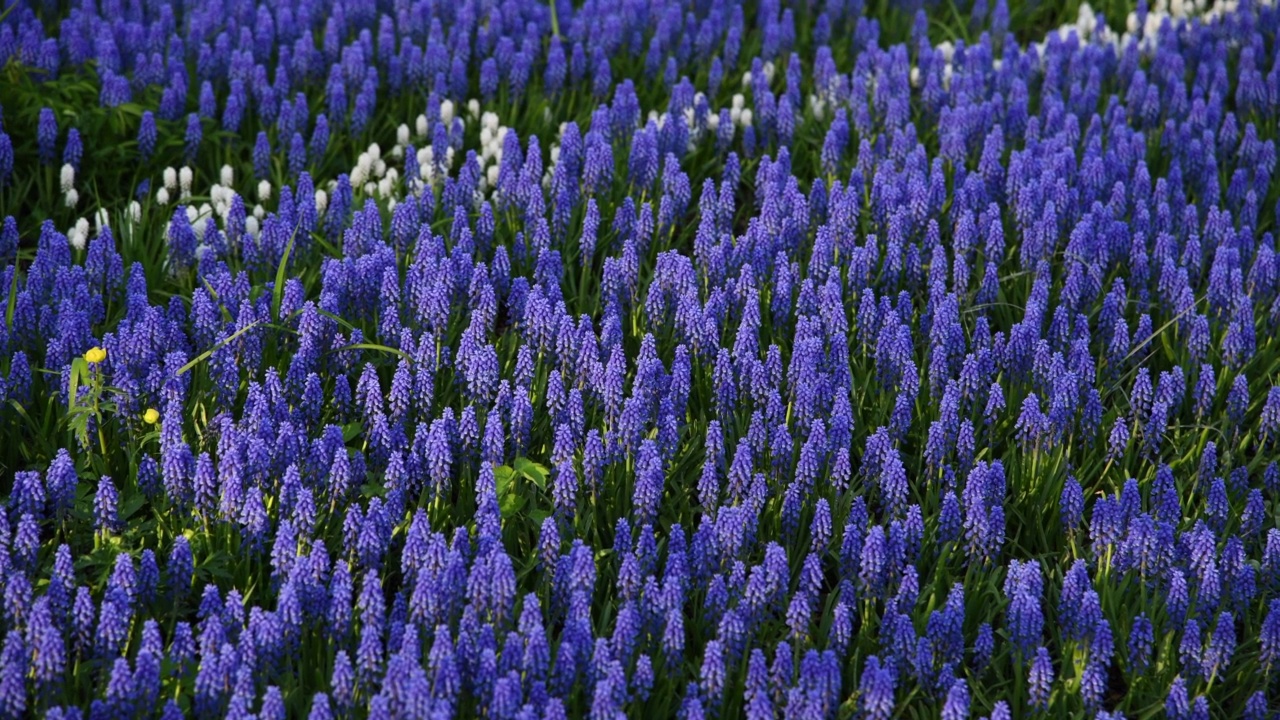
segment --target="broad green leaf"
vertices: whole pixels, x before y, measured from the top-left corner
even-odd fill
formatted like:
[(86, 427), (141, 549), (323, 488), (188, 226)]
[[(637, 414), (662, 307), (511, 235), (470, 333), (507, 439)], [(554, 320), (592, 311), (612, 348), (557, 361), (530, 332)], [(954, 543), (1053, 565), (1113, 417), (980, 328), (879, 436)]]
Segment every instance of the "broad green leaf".
[(509, 466), (504, 465), (494, 468), (496, 492), (500, 499), (507, 494), (511, 488), (511, 484), (515, 476), (515, 471)]
[(505, 518), (511, 518), (519, 514), (526, 504), (526, 499), (517, 493), (511, 493), (500, 497), (500, 507), (501, 515)]
[(141, 508), (147, 504), (147, 498), (140, 493), (134, 493), (127, 496), (125, 500), (121, 505), (119, 509), (119, 515), (122, 520), (126, 520), (138, 512)]
[(363, 424), (360, 422), (353, 422), (343, 427), (343, 434), (344, 444), (349, 443), (354, 439), (362, 434), (363, 430)]
[(544, 466), (523, 457), (517, 457), (513, 464), (515, 471), (519, 474), (532, 482), (541, 490), (546, 490), (547, 485), (548, 469)]

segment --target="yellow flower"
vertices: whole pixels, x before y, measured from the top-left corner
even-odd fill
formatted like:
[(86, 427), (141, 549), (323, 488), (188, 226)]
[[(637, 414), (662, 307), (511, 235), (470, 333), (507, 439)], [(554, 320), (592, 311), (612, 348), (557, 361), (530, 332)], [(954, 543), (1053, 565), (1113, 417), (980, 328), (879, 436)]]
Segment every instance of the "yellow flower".
[(148, 424), (156, 424), (160, 418), (159, 412), (153, 408), (148, 408), (143, 415), (143, 420)]
[(95, 346), (89, 350), (83, 355), (87, 363), (92, 364), (100, 363), (106, 359), (107, 354), (105, 349)]

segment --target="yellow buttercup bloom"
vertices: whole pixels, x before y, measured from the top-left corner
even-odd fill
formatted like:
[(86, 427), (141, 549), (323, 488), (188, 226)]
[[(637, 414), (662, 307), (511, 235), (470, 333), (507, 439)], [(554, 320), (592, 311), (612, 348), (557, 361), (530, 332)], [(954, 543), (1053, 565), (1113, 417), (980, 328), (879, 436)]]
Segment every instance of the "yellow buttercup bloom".
[(156, 424), (160, 418), (159, 412), (153, 408), (148, 408), (143, 415), (143, 420), (149, 424)]
[(88, 350), (84, 355), (84, 359), (90, 364), (95, 364), (100, 363), (106, 359), (107, 354), (105, 349), (96, 346)]

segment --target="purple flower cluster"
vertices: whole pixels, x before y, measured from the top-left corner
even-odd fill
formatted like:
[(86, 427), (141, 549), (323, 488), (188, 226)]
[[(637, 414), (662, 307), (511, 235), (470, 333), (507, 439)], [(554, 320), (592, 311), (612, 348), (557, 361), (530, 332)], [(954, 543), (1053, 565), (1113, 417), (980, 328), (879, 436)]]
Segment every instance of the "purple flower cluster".
[(1274, 235), (1275, 112), (1280, 101), (1280, 10), (1253, 2), (1184, 20), (1140, 3), (1122, 36), (1089, 11), (1040, 43), (1019, 44), (1006, 1), (972, 3), (976, 40), (931, 45), (929, 15), (917, 12), (908, 43), (889, 44), (861, 3), (620, 2), (301, 2), (76, 4), (51, 23), (48, 8), (22, 4), (0, 22), (0, 60), (48, 88), (93, 85), (100, 117), (124, 123), (147, 184), (95, 200), (95, 223), (76, 218), (74, 185), (108, 173), (90, 123), (41, 103), (0, 113), (0, 207), (60, 172), (64, 193), (37, 213), (19, 204), (0, 230), (0, 286), (11, 289), (0, 340), (0, 428), (20, 442), (0, 455), (11, 472), (0, 525), (0, 717), (470, 717), (513, 719), (638, 716), (800, 718), (1054, 714), (1268, 717), (1270, 671), (1280, 659), (1279, 401), (1271, 339), (1280, 323), (1280, 277)]

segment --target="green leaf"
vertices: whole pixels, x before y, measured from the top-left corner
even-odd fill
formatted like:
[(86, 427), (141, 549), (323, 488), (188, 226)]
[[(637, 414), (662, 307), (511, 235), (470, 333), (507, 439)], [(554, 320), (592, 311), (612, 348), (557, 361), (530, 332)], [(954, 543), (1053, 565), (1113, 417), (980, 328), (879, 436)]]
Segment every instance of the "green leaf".
[(284, 278), (288, 265), (291, 252), (300, 227), (296, 226), (291, 234), (276, 271), (273, 289), (272, 306), (272, 313), (271, 317), (274, 319), (279, 317), (284, 285)]
[(16, 308), (16, 300), (18, 292), (18, 283), (19, 273), (13, 272), (12, 279), (7, 301), (5, 320), (6, 326), (12, 329), (13, 316)]
[(333, 313), (323, 309), (317, 308), (316, 309), (318, 313), (333, 320), (349, 330), (355, 329), (355, 326), (343, 318)]
[[(501, 514), (505, 518), (511, 518), (517, 516), (525, 507), (528, 503), (528, 499), (520, 491), (516, 482), (517, 478), (526, 476), (515, 468), (505, 465), (494, 467), (496, 492), (498, 496)], [(520, 464), (521, 459), (517, 459), (515, 464)]]
[(68, 412), (74, 412), (77, 402), (77, 393), (81, 378), (82, 372), (87, 371), (87, 362), (81, 357), (77, 357), (72, 362), (69, 384), (68, 397)]
[(514, 469), (506, 465), (502, 465), (494, 468), (496, 492), (500, 499), (509, 492), (515, 473)]
[(359, 422), (353, 422), (343, 427), (343, 434), (344, 444), (350, 442), (357, 437), (363, 432), (363, 424)]
[(544, 466), (523, 457), (517, 457), (513, 464), (515, 472), (529, 480), (542, 490), (546, 490), (547, 485), (548, 469)]
[(338, 352), (343, 350), (358, 349), (366, 349), (395, 354), (411, 362), (413, 360), (412, 356), (405, 352), (391, 347), (374, 343), (357, 343), (348, 345), (335, 349), (329, 352)]
[(180, 376), (208, 358), (213, 352), (230, 343), (246, 332), (262, 324), (261, 321), (254, 321), (234, 333), (202, 353), (179, 369), (176, 374)]
[(517, 493), (510, 493), (500, 498), (500, 507), (501, 515), (505, 518), (511, 518), (519, 514), (524, 507), (527, 501), (524, 497)]
[(127, 520), (140, 510), (147, 502), (146, 497), (139, 493), (135, 493), (127, 497), (127, 498), (121, 505), (119, 511), (119, 517), (123, 520)]

